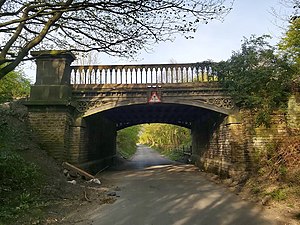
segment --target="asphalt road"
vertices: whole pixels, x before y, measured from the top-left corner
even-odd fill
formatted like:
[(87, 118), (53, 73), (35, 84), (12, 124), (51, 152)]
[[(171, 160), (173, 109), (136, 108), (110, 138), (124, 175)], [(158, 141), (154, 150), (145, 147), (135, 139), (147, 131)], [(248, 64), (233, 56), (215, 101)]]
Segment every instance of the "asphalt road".
[(100, 205), (96, 208), (90, 209), (84, 217), (88, 219), (75, 224), (80, 225), (184, 225), (253, 225), (286, 224), (278, 220), (277, 215), (261, 207), (242, 200), (237, 196), (226, 189), (209, 181), (201, 175), (197, 167), (190, 165), (180, 165), (164, 158), (151, 149), (145, 146), (139, 146), (136, 154), (128, 164), (124, 167), (122, 171), (111, 171), (105, 172), (104, 177), (111, 180), (114, 184), (118, 186), (117, 195), (120, 196), (116, 202), (112, 204)]

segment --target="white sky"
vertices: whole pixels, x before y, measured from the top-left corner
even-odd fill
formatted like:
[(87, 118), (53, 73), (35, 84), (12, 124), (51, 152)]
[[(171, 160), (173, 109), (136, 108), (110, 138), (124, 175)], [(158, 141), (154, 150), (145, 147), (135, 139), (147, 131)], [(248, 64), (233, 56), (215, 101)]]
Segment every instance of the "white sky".
[[(148, 63), (169, 63), (171, 60), (179, 63), (200, 62), (209, 59), (215, 61), (226, 60), (231, 56), (232, 52), (237, 50), (240, 48), (242, 37), (250, 37), (252, 33), (258, 36), (265, 34), (270, 34), (273, 38), (271, 43), (276, 44), (284, 31), (275, 23), (279, 21), (271, 14), (272, 7), (282, 12), (281, 5), (277, 2), (280, 0), (235, 0), (233, 9), (227, 16), (223, 22), (217, 21), (211, 22), (207, 24), (200, 25), (195, 35), (195, 38), (187, 40), (184, 37), (178, 36), (175, 41), (157, 44), (150, 53), (144, 51), (133, 60), (110, 57), (103, 54), (99, 54), (96, 56), (98, 64), (119, 64)], [(25, 74), (34, 82), (35, 78), (34, 64), (26, 65)]]

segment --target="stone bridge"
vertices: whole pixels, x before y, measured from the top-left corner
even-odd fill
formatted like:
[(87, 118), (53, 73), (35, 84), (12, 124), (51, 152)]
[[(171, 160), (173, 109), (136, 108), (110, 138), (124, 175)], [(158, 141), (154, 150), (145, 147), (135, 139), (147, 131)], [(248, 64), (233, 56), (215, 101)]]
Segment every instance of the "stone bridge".
[(36, 59), (37, 67), (36, 82), (31, 88), (30, 98), (26, 103), (29, 110), (29, 121), (42, 147), (51, 155), (59, 161), (67, 161), (95, 171), (101, 167), (111, 163), (116, 154), (116, 135), (118, 130), (137, 124), (150, 123), (166, 123), (191, 128), (193, 161), (201, 167), (216, 170), (220, 173), (228, 174), (235, 164), (240, 164), (247, 160), (247, 156), (241, 149), (236, 139), (231, 139), (234, 135), (239, 136), (240, 122), (232, 99), (219, 84), (219, 74), (215, 67), (216, 63), (209, 62), (182, 64), (113, 65), (89, 66), (73, 66), (74, 55), (68, 52), (39, 51), (31, 53)]

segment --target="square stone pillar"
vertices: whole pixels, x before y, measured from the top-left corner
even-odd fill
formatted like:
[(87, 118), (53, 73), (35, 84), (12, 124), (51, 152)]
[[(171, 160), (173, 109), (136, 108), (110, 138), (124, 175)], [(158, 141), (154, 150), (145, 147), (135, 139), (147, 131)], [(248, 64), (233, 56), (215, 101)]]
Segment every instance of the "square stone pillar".
[(72, 96), (72, 88), (70, 84), (71, 67), (70, 66), (75, 57), (72, 53), (65, 51), (38, 51), (30, 53), (36, 58), (37, 69), (36, 74), (36, 83), (31, 87), (30, 98), (25, 104), (28, 108), (30, 125), (36, 136), (38, 141), (42, 147), (46, 151), (57, 160), (61, 161), (70, 159), (69, 152), (71, 141), (70, 137), (73, 123), (74, 123), (74, 108), (71, 104)]
[(31, 52), (31, 55), (35, 57), (37, 66), (36, 77), (36, 81), (35, 85), (31, 87), (30, 100), (33, 101), (51, 101), (55, 102), (60, 101), (66, 101), (70, 100), (71, 96), (70, 78), (71, 74), (71, 69), (70, 64), (74, 61), (75, 57), (71, 52), (63, 51), (54, 50), (50, 51), (39, 51)]

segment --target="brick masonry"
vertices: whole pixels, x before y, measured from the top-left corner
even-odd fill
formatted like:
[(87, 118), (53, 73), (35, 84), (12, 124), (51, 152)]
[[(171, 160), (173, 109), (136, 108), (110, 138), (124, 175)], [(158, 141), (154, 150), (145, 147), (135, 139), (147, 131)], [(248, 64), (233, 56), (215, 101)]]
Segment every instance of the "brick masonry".
[(72, 119), (70, 113), (67, 111), (55, 111), (47, 109), (42, 109), (44, 110), (39, 110), (29, 111), (29, 118), (30, 124), (36, 136), (37, 140), (40, 144), (43, 149), (47, 149), (49, 154), (56, 159), (62, 160), (66, 159), (68, 155), (68, 151), (70, 144), (70, 140), (69, 138), (71, 121)]
[[(206, 125), (205, 129), (192, 129), (193, 143), (193, 159), (196, 165), (197, 165), (205, 171), (213, 172), (222, 176), (226, 176), (235, 177), (253, 169), (254, 158), (257, 150), (262, 151), (271, 143), (278, 139), (291, 136), (300, 135), (300, 103), (297, 95), (292, 95), (289, 101), (287, 112), (278, 112), (273, 115), (272, 116), (271, 128), (262, 127), (255, 127), (253, 115), (247, 111), (240, 111), (238, 116), (241, 120), (238, 122), (230, 119), (231, 116), (226, 117), (217, 125)], [(205, 141), (205, 135), (208, 135), (207, 141)], [(206, 127), (211, 127), (210, 130)]]
[(48, 107), (37, 106), (29, 108), (29, 121), (38, 142), (42, 148), (48, 152), (48, 154), (60, 162), (65, 161), (78, 165), (91, 170), (96, 170), (111, 162), (116, 153), (116, 128), (115, 124), (105, 119), (98, 115), (91, 116), (87, 118), (82, 118), (75, 113), (67, 106), (56, 106)]

